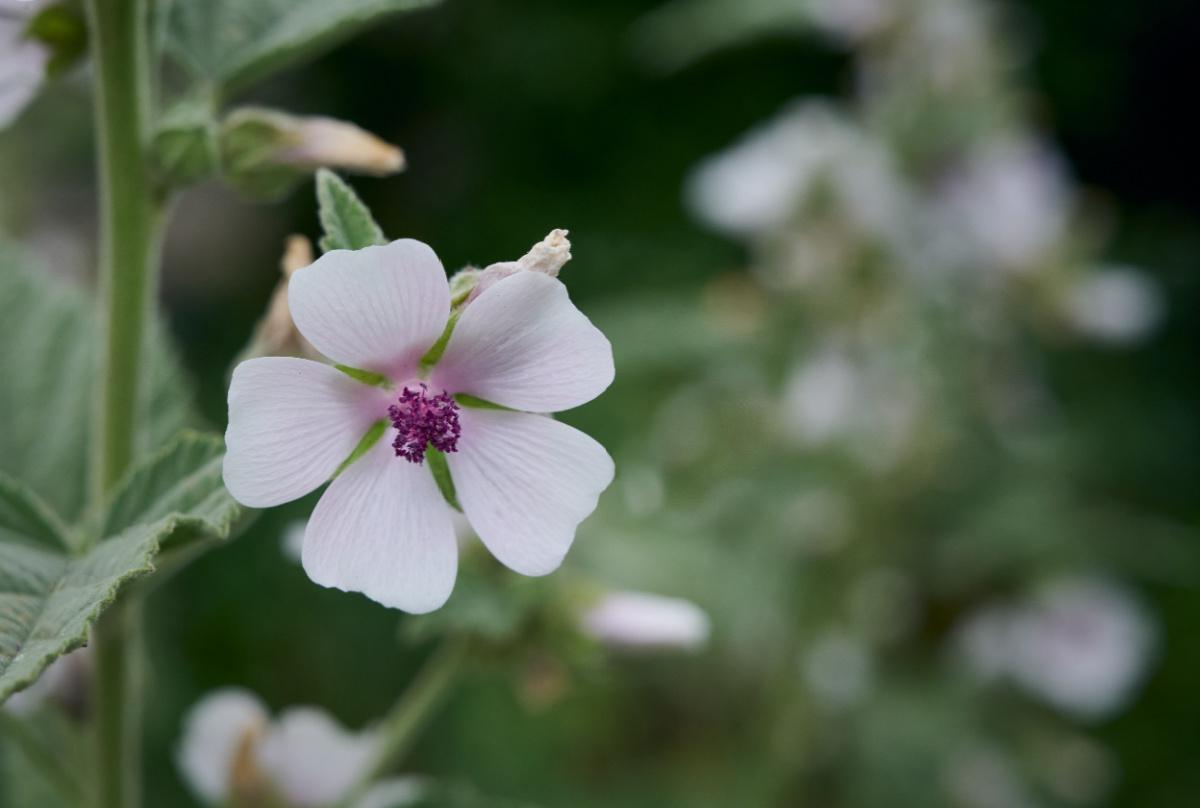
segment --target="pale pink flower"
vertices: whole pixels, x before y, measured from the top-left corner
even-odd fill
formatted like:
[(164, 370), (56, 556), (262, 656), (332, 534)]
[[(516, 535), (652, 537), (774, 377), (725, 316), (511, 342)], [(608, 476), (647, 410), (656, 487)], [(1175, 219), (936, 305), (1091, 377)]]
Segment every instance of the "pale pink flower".
[(356, 732), (346, 730), (324, 711), (313, 707), (292, 707), (273, 719), (256, 695), (233, 687), (209, 694), (192, 708), (185, 722), (184, 734), (177, 752), (177, 764), (193, 792), (207, 805), (225, 805), (258, 795), (238, 793), (266, 787), (284, 797), (287, 805), (300, 807), (333, 805), (345, 797), (365, 774), (379, 749), (379, 734), (374, 728)]
[[(269, 507), (301, 497), (334, 478), (314, 510), (303, 539), (302, 562), (310, 578), (321, 585), (363, 593), (382, 604), (412, 612), (429, 612), (446, 602), (456, 577), (457, 549), (452, 512), (425, 461), (430, 446), (444, 456), (463, 511), (478, 536), (498, 560), (519, 573), (542, 576), (560, 566), (579, 523), (591, 513), (614, 474), (613, 462), (600, 443), (545, 414), (585, 404), (606, 389), (614, 377), (611, 345), (573, 304), (561, 282), (541, 272), (518, 272), (499, 281), (461, 311), (442, 356), (430, 370), (420, 362), (442, 334), (451, 316), (450, 290), (441, 262), (427, 244), (401, 239), (385, 246), (328, 253), (290, 279), (288, 304), (298, 330), (321, 353), (342, 365), (382, 375), (385, 386), (367, 384), (329, 365), (299, 358), (263, 357), (238, 365), (231, 381), (224, 480), (233, 497), (249, 507)], [(383, 423), (386, 429), (351, 465), (337, 473), (374, 426)], [(501, 407), (482, 408), (465, 395)]]

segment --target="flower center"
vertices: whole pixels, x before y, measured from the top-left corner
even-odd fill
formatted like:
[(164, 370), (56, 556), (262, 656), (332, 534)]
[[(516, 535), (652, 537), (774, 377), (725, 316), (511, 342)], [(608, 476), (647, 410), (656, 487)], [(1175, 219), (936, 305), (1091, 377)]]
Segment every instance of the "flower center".
[(427, 447), (431, 446), (438, 451), (445, 453), (457, 451), (457, 443), (461, 430), (458, 413), (458, 406), (448, 392), (435, 396), (430, 396), (426, 385), (422, 382), (417, 389), (405, 386), (397, 403), (389, 407), (388, 414), (398, 433), (392, 445), (396, 455), (416, 464), (423, 463)]

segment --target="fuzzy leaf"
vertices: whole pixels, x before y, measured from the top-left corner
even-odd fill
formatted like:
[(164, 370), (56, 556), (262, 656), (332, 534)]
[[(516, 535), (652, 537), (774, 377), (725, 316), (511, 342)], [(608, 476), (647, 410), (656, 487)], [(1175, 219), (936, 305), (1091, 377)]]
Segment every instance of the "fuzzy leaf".
[[(80, 291), (27, 268), (18, 252), (0, 243), (0, 399), (5, 428), (0, 429), (0, 471), (23, 481), (67, 521), (75, 521), (81, 515), (88, 491), (88, 454), (94, 410), (93, 390), (98, 356), (95, 320), (90, 303)], [(171, 439), (190, 419), (190, 389), (166, 340), (157, 328), (147, 341), (145, 373), (139, 394), (140, 426), (136, 456), (143, 457)]]
[(191, 541), (227, 538), (240, 509), (223, 488), (220, 470), (222, 445), (218, 438), (185, 433), (158, 455), (126, 476), (103, 510), (85, 522), (78, 539), (67, 532), (37, 496), (17, 482), (0, 476), (0, 700), (33, 682), (51, 661), (86, 642), (88, 628), (127, 583), (153, 571), (158, 552)]
[(167, 16), (166, 49), (201, 82), (228, 92), (234, 91), (290, 65), (312, 57), (348, 38), (385, 16), (430, 5), (434, 0), (233, 0), (190, 0), (171, 4)]
[(375, 221), (370, 212), (351, 188), (333, 172), (321, 169), (316, 176), (319, 216), (324, 232), (320, 242), (321, 249), (326, 252), (336, 249), (361, 249), (369, 246), (385, 244), (386, 240), (382, 230)]

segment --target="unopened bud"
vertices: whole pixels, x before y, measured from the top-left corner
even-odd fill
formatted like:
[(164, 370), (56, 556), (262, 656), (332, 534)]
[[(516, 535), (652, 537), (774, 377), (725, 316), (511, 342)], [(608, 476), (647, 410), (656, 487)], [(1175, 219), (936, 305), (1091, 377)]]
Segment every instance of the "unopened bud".
[(313, 171), (324, 167), (382, 176), (404, 169), (405, 159), (401, 150), (352, 123), (326, 117), (300, 117), (273, 110), (258, 108), (242, 108), (231, 113), (223, 123), (221, 135), (222, 162), (226, 179), (240, 190), (255, 196), (266, 197), (278, 196)]
[(468, 304), (494, 284), (505, 278), (522, 271), (540, 272), (556, 278), (561, 269), (571, 258), (570, 243), (567, 229), (554, 229), (542, 240), (533, 246), (526, 255), (516, 261), (494, 263), (482, 270), (475, 270), (474, 285), (464, 301)]
[(709, 617), (701, 608), (691, 601), (642, 592), (619, 591), (606, 594), (582, 615), (580, 623), (583, 632), (605, 645), (622, 650), (698, 650), (708, 642), (710, 631)]

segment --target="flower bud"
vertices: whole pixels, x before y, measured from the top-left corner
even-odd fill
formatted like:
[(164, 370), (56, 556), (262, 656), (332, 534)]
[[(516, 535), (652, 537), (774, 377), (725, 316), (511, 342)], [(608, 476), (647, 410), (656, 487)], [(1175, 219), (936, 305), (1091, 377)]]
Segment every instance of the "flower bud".
[(220, 135), (220, 148), (223, 171), (227, 181), (240, 191), (256, 197), (271, 198), (280, 196), (313, 171), (325, 167), (381, 176), (397, 172), (404, 168), (405, 160), (401, 150), (353, 124), (328, 117), (300, 117), (272, 110), (252, 107), (235, 110), (223, 122)]
[(570, 242), (567, 236), (569, 231), (562, 229), (554, 229), (542, 240), (533, 246), (528, 253), (516, 261), (501, 262), (492, 264), (482, 270), (474, 269), (466, 269), (456, 275), (452, 282), (452, 291), (457, 280), (460, 292), (469, 285), (471, 290), (466, 295), (464, 305), (468, 304), (497, 282), (518, 272), (525, 271), (540, 272), (556, 278), (562, 267), (571, 259)]
[(619, 591), (606, 594), (583, 614), (580, 623), (583, 632), (605, 645), (624, 650), (643, 650), (664, 649), (694, 651), (703, 647), (708, 641), (710, 630), (709, 616), (698, 606), (687, 600), (631, 591)]

